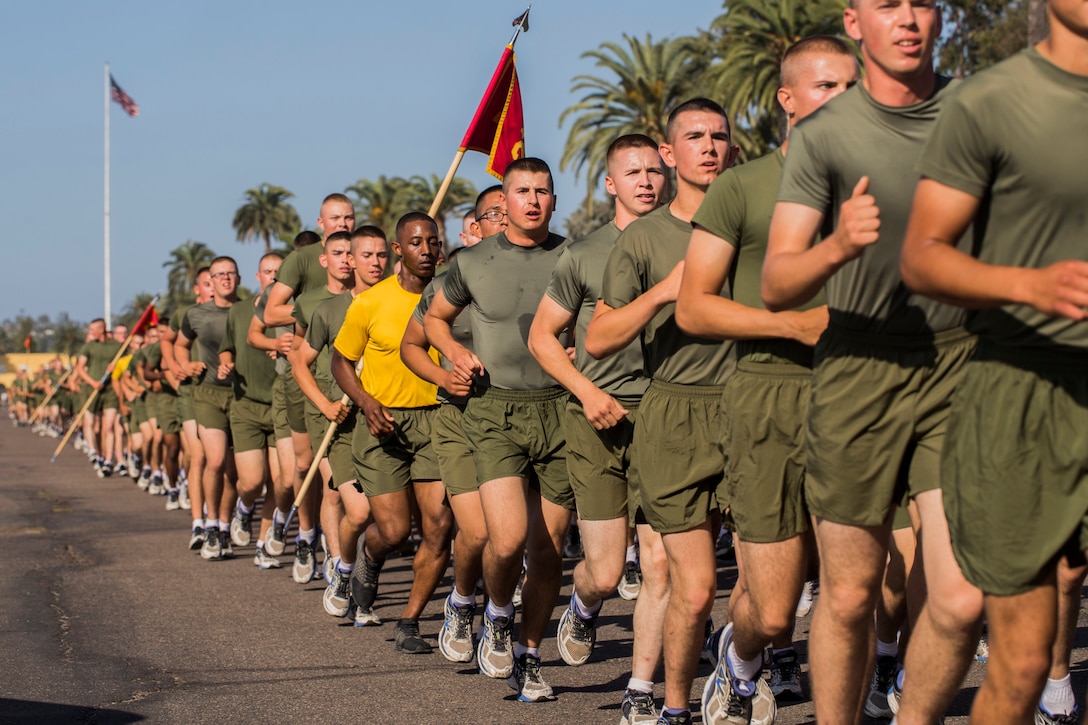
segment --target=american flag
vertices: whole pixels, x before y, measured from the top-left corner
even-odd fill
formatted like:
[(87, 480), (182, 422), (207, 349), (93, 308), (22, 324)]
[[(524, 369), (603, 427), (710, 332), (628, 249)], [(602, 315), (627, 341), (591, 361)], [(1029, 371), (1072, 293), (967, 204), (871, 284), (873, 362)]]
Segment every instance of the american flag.
[(125, 93), (110, 74), (111, 94), (112, 100), (122, 106), (125, 113), (133, 118), (139, 115), (139, 107), (127, 93)]

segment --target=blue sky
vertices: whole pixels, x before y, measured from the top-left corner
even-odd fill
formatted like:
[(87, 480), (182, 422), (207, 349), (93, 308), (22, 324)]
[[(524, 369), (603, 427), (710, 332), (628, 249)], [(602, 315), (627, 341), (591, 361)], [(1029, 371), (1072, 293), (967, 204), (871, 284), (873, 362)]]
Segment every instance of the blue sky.
[[(230, 222), (247, 189), (267, 181), (290, 189), (303, 221), (312, 227), (321, 197), (366, 177), (444, 174), (512, 30), (509, 22), (525, 8), (524, 0), (310, 3), (277, 0), (189, 0), (169, 3), (110, 0), (95, 2), (37, 0), (4, 4), (0, 12), (0, 98), (0, 221), (4, 230), (4, 280), (0, 287), (0, 318), (66, 312), (81, 321), (103, 313), (103, 66), (107, 60), (117, 81), (141, 107), (135, 120), (111, 103), (111, 202), (112, 306), (115, 315), (138, 292), (164, 291), (167, 253), (190, 238), (238, 259), (247, 285), (251, 286), (261, 244), (238, 244)], [(570, 94), (572, 76), (596, 71), (580, 54), (625, 34), (661, 38), (704, 29), (722, 10), (721, 0), (650, 1), (539, 0), (532, 9), (531, 30), (516, 46), (524, 102), (527, 152), (557, 165), (568, 131), (557, 126), (559, 113), (578, 99)], [(584, 185), (568, 174), (557, 177), (558, 226), (586, 194)], [(491, 183), (483, 155), (469, 153), (459, 173), (481, 188)]]

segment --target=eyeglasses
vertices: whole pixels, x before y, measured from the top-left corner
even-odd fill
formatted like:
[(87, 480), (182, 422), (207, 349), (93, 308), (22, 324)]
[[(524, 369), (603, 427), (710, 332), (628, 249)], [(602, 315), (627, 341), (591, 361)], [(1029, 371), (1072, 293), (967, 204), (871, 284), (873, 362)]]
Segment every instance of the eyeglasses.
[(490, 210), (485, 212), (475, 219), (478, 222), (485, 219), (493, 223), (497, 223), (503, 220), (507, 216), (506, 212), (499, 210)]
[(225, 277), (230, 277), (235, 278), (240, 275), (236, 272), (222, 272), (209, 275), (213, 279), (217, 279)]

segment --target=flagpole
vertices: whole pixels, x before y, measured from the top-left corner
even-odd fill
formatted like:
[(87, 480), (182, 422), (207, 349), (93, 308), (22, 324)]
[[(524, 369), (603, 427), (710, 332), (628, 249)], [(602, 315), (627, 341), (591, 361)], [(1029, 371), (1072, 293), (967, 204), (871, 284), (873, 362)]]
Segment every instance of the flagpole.
[[(443, 180), (429, 209), (428, 216), (434, 217), (442, 202), (465, 154), (465, 150), (461, 149), (456, 154)], [(515, 30), (508, 45), (512, 50), (522, 29), (527, 27), (527, 16), (531, 9), (531, 3), (525, 12), (514, 21)]]
[(109, 62), (105, 63), (104, 95), (104, 319), (108, 330), (112, 327), (111, 316), (110, 261), (110, 106), (111, 96)]

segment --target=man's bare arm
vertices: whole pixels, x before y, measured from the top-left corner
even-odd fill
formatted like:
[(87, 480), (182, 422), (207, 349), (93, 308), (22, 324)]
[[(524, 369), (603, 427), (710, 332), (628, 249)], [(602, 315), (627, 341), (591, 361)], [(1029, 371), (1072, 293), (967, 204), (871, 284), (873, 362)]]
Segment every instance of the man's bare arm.
[(597, 359), (602, 359), (623, 349), (638, 337), (646, 326), (661, 309), (675, 301), (683, 274), (684, 262), (679, 262), (664, 279), (622, 307), (614, 308), (600, 299), (586, 333), (585, 347), (588, 354)]

